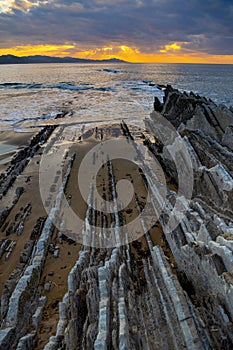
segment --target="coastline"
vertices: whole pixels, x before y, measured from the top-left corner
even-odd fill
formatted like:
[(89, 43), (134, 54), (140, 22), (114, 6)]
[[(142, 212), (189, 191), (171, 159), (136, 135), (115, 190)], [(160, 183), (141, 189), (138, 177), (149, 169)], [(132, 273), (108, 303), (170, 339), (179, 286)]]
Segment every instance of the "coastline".
[(3, 131), (1, 132), (0, 133), (0, 170), (3, 171), (3, 168), (7, 166), (7, 165), (10, 161), (13, 155), (21, 148), (22, 148), (28, 143), (30, 139), (34, 134), (35, 133), (29, 132), (25, 132), (21, 133), (12, 131)]
[[(142, 344), (172, 347), (176, 344), (183, 344), (181, 348), (205, 349), (222, 346), (223, 336), (226, 350), (233, 344), (232, 324), (233, 270), (232, 250), (233, 214), (233, 145), (231, 141), (233, 133), (233, 115), (230, 110), (194, 93), (183, 93), (166, 85), (163, 103), (155, 97), (154, 110), (145, 121), (146, 129), (142, 130), (124, 122), (113, 124), (99, 123), (95, 128), (81, 124), (74, 128), (64, 125), (46, 126), (36, 133), (20, 135), (13, 132), (0, 133), (0, 141), (5, 147), (6, 164), (1, 179), (0, 243), (1, 309), (0, 347), (9, 350), (13, 342), (15, 348), (21, 343), (35, 349), (58, 349), (62, 344), (70, 349), (115, 347), (142, 348)], [(107, 160), (98, 171), (96, 187), (102, 198), (113, 202), (112, 211), (106, 215), (94, 210), (94, 202), (87, 172), (84, 183), (89, 193), (86, 203), (77, 184), (77, 175), (86, 156), (94, 146), (100, 146), (91, 156), (91, 165), (95, 165), (104, 155), (103, 146), (109, 141), (114, 141), (112, 152), (118, 151), (118, 158)], [(134, 189), (132, 199), (122, 211), (123, 202), (117, 205), (118, 191), (117, 182), (124, 179), (132, 184)], [(184, 214), (170, 230), (168, 225), (175, 203)], [(72, 226), (66, 214), (67, 206), (80, 218), (79, 225)], [(140, 218), (148, 199), (148, 192), (151, 196), (150, 215)], [(49, 218), (58, 215), (59, 211), (62, 219), (58, 228)], [(181, 180), (191, 181), (193, 175), (192, 188), (182, 187)], [(148, 217), (156, 216), (160, 212), (159, 222), (145, 222)], [(187, 153), (179, 153), (181, 141)], [(126, 198), (130, 196), (129, 184), (125, 188)], [(108, 236), (107, 228), (113, 229), (114, 237)], [(61, 189), (65, 194), (65, 205), (59, 193)], [(162, 195), (166, 196), (166, 205), (161, 204)], [(127, 145), (131, 145), (135, 154), (128, 150)], [(9, 160), (15, 151), (13, 146), (20, 150)], [(139, 216), (140, 222), (133, 222)], [(116, 239), (113, 245), (110, 238)], [(119, 160), (121, 154), (125, 160)]]

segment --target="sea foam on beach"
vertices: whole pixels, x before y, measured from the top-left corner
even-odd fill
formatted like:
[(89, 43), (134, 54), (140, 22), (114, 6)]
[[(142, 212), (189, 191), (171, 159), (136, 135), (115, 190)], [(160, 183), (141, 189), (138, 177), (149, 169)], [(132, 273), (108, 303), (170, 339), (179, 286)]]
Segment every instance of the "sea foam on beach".
[(85, 122), (89, 121), (108, 120), (116, 121), (120, 118), (136, 121), (142, 120), (150, 113), (155, 95), (162, 101), (164, 92), (157, 88), (156, 84), (170, 84), (181, 90), (192, 91), (208, 97), (219, 103), (223, 103), (229, 106), (233, 104), (231, 92), (233, 75), (233, 65), (221, 65), (155, 64), (103, 64), (99, 65), (83, 64), (42, 64), (40, 65), (0, 65), (0, 101), (1, 105), (0, 130), (11, 130), (22, 131), (53, 122), (53, 118), (62, 111), (72, 111), (73, 121)]

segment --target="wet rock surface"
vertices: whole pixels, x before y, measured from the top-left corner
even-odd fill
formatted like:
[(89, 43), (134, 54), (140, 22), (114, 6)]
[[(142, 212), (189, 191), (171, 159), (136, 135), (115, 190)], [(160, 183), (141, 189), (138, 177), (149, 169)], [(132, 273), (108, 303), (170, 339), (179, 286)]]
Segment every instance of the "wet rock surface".
[[(142, 131), (125, 122), (115, 125), (92, 126), (79, 125), (75, 128), (63, 126), (44, 129), (32, 140), (30, 150), (26, 147), (12, 160), (8, 173), (9, 180), (14, 175), (14, 181), (8, 182), (7, 177), (1, 176), (1, 189), (5, 202), (1, 204), (0, 219), (1, 232), (0, 243), (0, 272), (3, 277), (1, 304), (0, 350), (16, 350), (133, 349), (232, 349), (233, 341), (233, 155), (230, 137), (233, 123), (232, 111), (223, 106), (218, 106), (206, 98), (181, 92), (167, 85), (163, 104), (156, 99), (154, 106), (156, 110), (145, 120), (146, 130)], [(111, 202), (111, 212), (107, 214), (95, 209), (94, 184), (88, 184), (88, 199), (85, 203), (76, 187), (77, 176), (82, 158), (94, 146), (110, 139), (124, 140), (135, 149), (138, 165), (108, 159), (98, 173), (97, 188), (102, 197)], [(63, 172), (58, 170), (48, 178), (50, 190), (46, 193), (45, 204), (50, 209), (46, 212), (39, 201), (38, 168), (42, 151), (53, 156), (55, 162), (63, 163)], [(158, 216), (158, 221), (147, 230), (146, 219), (140, 217), (137, 229), (140, 233), (134, 241), (126, 227), (143, 211), (149, 192), (151, 196), (150, 216)], [(132, 200), (125, 208), (118, 201), (118, 180), (130, 181), (134, 189)], [(65, 207), (71, 207), (82, 219), (82, 225), (73, 232), (69, 228), (63, 205), (64, 195), (66, 200)], [(193, 176), (191, 195), (187, 198), (180, 183), (180, 177), (190, 163)], [(146, 157), (139, 145), (143, 145), (161, 166), (155, 169), (145, 164)], [(180, 143), (184, 145), (189, 157), (183, 157), (180, 163), (176, 163)], [(158, 128), (164, 119), (180, 134), (160, 128), (158, 133)], [(116, 243), (114, 247), (108, 247), (110, 227)], [(102, 156), (101, 151), (96, 151), (91, 159), (94, 165)], [(56, 151), (63, 143), (65, 147), (61, 156), (56, 158)], [(164, 187), (166, 200), (164, 205), (161, 197)], [(54, 223), (58, 215), (60, 219), (58, 228)], [(185, 214), (179, 218), (181, 208)], [(179, 210), (173, 211), (177, 202)], [(70, 142), (64, 142), (67, 134)], [(160, 175), (161, 170), (164, 174), (164, 179)], [(24, 181), (30, 176), (30, 181)]]

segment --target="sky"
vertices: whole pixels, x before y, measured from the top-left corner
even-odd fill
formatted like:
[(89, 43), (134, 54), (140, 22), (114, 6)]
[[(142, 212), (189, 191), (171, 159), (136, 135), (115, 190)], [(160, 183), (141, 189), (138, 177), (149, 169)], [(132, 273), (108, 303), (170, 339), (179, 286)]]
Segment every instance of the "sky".
[(94, 59), (105, 59), (114, 57), (132, 62), (197, 63), (233, 63), (233, 0), (75, 0), (0, 0), (0, 55), (9, 54), (20, 56), (35, 55), (39, 54), (60, 57), (69, 56)]

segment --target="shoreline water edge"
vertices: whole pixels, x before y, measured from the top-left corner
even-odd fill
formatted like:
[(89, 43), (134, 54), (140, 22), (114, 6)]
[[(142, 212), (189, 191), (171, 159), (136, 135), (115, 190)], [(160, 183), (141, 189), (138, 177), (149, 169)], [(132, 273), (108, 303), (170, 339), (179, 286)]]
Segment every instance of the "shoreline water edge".
[(233, 109), (192, 92), (183, 92), (168, 85), (162, 84), (156, 87), (164, 94), (163, 100), (155, 96), (153, 110), (143, 121), (143, 126), (132, 119), (100, 121), (72, 121), (72, 113), (60, 110), (53, 122), (22, 134), (11, 131), (0, 132), (1, 152), (0, 171), (0, 350), (147, 349), (232, 349), (233, 345)]

